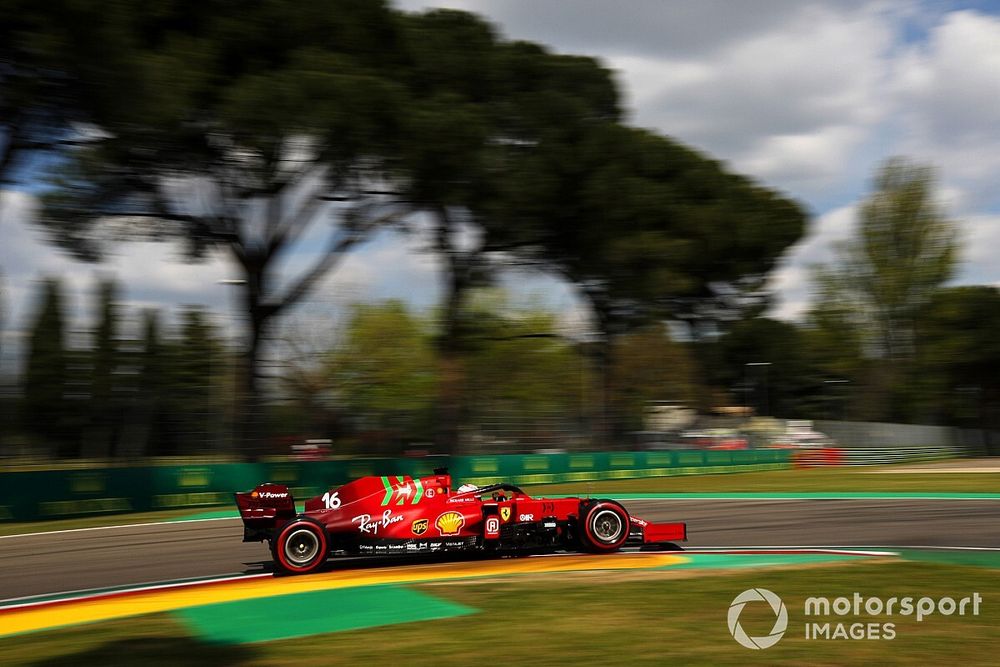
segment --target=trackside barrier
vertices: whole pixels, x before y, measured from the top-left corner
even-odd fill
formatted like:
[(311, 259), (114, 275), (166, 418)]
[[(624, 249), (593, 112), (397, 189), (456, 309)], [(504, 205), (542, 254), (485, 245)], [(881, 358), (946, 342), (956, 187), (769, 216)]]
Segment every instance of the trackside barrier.
[(91, 515), (216, 506), (232, 503), (232, 493), (247, 490), (264, 481), (288, 485), (297, 499), (315, 496), (327, 489), (366, 475), (430, 475), (436, 467), (448, 466), (455, 480), (480, 484), (506, 479), (520, 485), (772, 470), (790, 468), (790, 453), (785, 450), (747, 450), (725, 451), (682, 450), (641, 452), (602, 452), (409, 458), (363, 458), (336, 460), (121, 467), (41, 471), (0, 471), (0, 522), (42, 520)]
[(821, 448), (807, 450), (795, 451), (792, 456), (792, 465), (796, 468), (807, 468), (825, 466), (839, 466), (844, 464), (844, 450), (837, 448)]

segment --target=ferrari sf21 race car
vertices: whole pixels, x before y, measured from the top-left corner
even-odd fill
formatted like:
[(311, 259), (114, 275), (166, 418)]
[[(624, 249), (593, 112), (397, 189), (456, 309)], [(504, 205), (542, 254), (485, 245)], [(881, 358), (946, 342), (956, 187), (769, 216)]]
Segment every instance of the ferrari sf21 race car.
[(318, 570), (331, 555), (393, 555), (459, 551), (493, 553), (500, 556), (563, 550), (609, 553), (628, 545), (658, 545), (675, 549), (674, 542), (687, 540), (685, 523), (651, 523), (630, 515), (623, 506), (613, 500), (584, 498), (533, 498), (508, 482), (452, 489), (452, 480), (446, 469), (438, 469), (433, 476), (414, 478), (407, 476), (367, 476), (330, 490), (305, 502), (305, 511), (297, 514), (291, 491), (285, 486), (265, 482), (249, 492), (234, 494), (244, 526), (243, 542), (268, 541), (276, 567), (285, 573), (302, 574)]

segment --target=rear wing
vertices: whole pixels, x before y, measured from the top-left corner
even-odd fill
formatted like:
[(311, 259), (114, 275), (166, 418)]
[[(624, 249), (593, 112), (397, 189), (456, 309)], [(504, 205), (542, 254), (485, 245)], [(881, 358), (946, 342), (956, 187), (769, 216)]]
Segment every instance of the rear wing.
[(287, 486), (269, 483), (259, 484), (253, 491), (233, 494), (244, 525), (244, 542), (270, 540), (278, 527), (296, 516), (294, 500)]

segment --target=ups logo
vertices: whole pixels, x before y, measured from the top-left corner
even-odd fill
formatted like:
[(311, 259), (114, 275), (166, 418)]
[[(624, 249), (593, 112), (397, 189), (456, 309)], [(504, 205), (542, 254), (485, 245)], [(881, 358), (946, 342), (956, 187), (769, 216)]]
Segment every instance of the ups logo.
[(411, 529), (413, 534), (418, 536), (424, 534), (427, 530), (429, 526), (429, 519), (419, 519), (412, 522)]

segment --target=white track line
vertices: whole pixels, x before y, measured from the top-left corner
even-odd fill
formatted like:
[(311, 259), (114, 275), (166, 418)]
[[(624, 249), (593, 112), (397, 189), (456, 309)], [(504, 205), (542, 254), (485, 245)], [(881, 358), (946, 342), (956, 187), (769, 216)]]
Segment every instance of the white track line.
[(771, 552), (775, 555), (782, 555), (790, 552), (817, 553), (839, 555), (879, 556), (899, 556), (898, 552), (894, 551), (874, 550), (870, 548), (818, 546), (781, 546), (749, 547), (743, 546), (741, 547), (707, 547), (686, 549), (682, 551), (670, 552), (682, 556), (686, 554), (711, 554), (716, 553), (727, 554), (753, 554), (763, 552)]
[(114, 529), (170, 525), (171, 524), (188, 523), (239, 519), (239, 517), (213, 517), (215, 518), (185, 519), (168, 520), (157, 522), (153, 522), (90, 527), (39, 532), (8, 535), (0, 536), (0, 540), (16, 538), (25, 538), (39, 536), (73, 533), (87, 531), (110, 530)]

